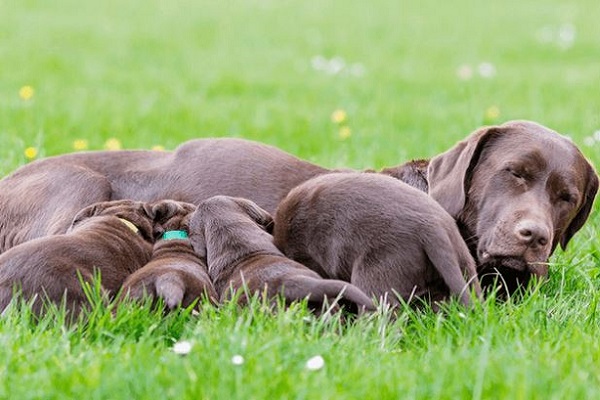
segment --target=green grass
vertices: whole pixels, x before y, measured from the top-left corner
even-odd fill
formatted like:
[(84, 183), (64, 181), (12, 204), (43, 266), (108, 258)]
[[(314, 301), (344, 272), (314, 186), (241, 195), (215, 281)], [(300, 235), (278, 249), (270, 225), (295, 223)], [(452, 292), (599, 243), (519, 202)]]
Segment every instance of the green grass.
[[(188, 138), (235, 135), (273, 144), (304, 158), (331, 167), (377, 168), (440, 153), (481, 125), (516, 119), (532, 119), (571, 136), (593, 163), (600, 165), (600, 142), (591, 143), (589, 137), (600, 128), (600, 32), (594, 0), (477, 2), (464, 0), (445, 3), (431, 0), (416, 2), (333, 0), (328, 2), (259, 0), (237, 1), (39, 1), (0, 1), (0, 174), (6, 174), (28, 161), (23, 152), (29, 147), (37, 148), (38, 158), (73, 151), (73, 141), (86, 139), (89, 149), (102, 149), (109, 138), (117, 138), (124, 148), (149, 148), (157, 144), (170, 149)], [(133, 305), (113, 317), (106, 309), (98, 308), (89, 323), (71, 327), (63, 325), (60, 311), (36, 324), (25, 308), (0, 317), (0, 398), (213, 398), (361, 398), (476, 399), (499, 398), (596, 398), (600, 396), (599, 348), (600, 224), (597, 204), (593, 215), (565, 252), (553, 255), (549, 281), (529, 292), (522, 301), (498, 305), (491, 302), (469, 312), (451, 303), (445, 313), (403, 311), (395, 322), (380, 314), (351, 323), (311, 318), (303, 306), (272, 314), (257, 304), (242, 310), (230, 305), (193, 316), (185, 312), (167, 316)], [(312, 67), (316, 56), (342, 58), (349, 67), (335, 76)], [(337, 109), (346, 110), (351, 135), (344, 140), (330, 115)], [(192, 352), (184, 357), (170, 350), (178, 339), (193, 342)], [(477, 74), (477, 65), (492, 62), (497, 74), (489, 80)], [(325, 359), (324, 369), (307, 371), (306, 361), (317, 354)], [(470, 80), (460, 80), (456, 71), (465, 64), (475, 70)], [(570, 26), (574, 28), (574, 42), (564, 45), (556, 40), (561, 29), (568, 40)], [(29, 84), (35, 90), (32, 98), (23, 101), (18, 91)], [(243, 355), (245, 362), (237, 367), (230, 360), (235, 355)], [(351, 73), (353, 64), (365, 72), (360, 76)]]

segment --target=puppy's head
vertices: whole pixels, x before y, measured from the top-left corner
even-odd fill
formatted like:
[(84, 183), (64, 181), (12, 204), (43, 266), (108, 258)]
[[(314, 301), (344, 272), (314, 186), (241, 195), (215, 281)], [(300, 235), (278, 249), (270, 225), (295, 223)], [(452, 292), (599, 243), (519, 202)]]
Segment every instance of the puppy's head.
[[(201, 203), (190, 217), (189, 226), (190, 238), (195, 251), (202, 257), (206, 257), (206, 238), (205, 234), (207, 229), (217, 229), (217, 226), (225, 226), (230, 228), (237, 225), (243, 225), (248, 222), (272, 235), (274, 225), (272, 216), (266, 211), (251, 201), (243, 198), (218, 195), (210, 198)], [(246, 228), (237, 232), (240, 234), (246, 234)]]
[(424, 192), (428, 191), (427, 171), (429, 163), (429, 161), (425, 159), (416, 159), (394, 167), (385, 168), (380, 171), (381, 174), (388, 175), (400, 180)]
[(194, 204), (172, 200), (161, 200), (151, 203), (147, 203), (145, 207), (146, 212), (152, 219), (154, 224), (153, 233), (156, 239), (160, 237), (165, 231), (175, 231), (180, 230), (189, 232), (189, 223), (192, 213), (196, 210), (196, 206)]
[(75, 229), (87, 220), (91, 218), (105, 216), (114, 216), (130, 223), (137, 228), (141, 236), (145, 239), (152, 242), (154, 241), (153, 228), (153, 217), (149, 215), (146, 209), (146, 203), (138, 201), (126, 200), (116, 200), (96, 203), (84, 208), (77, 213), (74, 218), (68, 231)]

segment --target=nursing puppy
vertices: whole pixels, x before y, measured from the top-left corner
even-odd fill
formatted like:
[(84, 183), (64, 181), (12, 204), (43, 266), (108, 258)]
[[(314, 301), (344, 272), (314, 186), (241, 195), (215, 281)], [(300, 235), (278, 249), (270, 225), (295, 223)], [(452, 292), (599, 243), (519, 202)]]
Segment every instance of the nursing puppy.
[(475, 263), (452, 218), (432, 199), (424, 193), (393, 178), (377, 174), (361, 173), (337, 173), (316, 177), (294, 188), (280, 204), (274, 218), (274, 243), (287, 256), (305, 265), (325, 277), (350, 282), (370, 296), (386, 300), (393, 305), (399, 304), (396, 294), (406, 301), (418, 298), (433, 302), (445, 300), (451, 295), (457, 297), (464, 306), (472, 304), (469, 288), (479, 297), (481, 293)]
[[(91, 284), (96, 274), (100, 276), (102, 293), (110, 298), (118, 291), (126, 277), (147, 263), (151, 258), (155, 227), (154, 220), (156, 212), (169, 208), (170, 201), (161, 201), (150, 208), (143, 202), (122, 200), (97, 203), (83, 209), (75, 217), (66, 233), (37, 239), (21, 244), (0, 255), (0, 310), (4, 310), (12, 300), (14, 294), (19, 293), (25, 300), (32, 301), (33, 312), (37, 315), (41, 315), (47, 301), (59, 305), (64, 301), (67, 309), (73, 316), (77, 316), (83, 308), (89, 304), (82, 286), (82, 281)], [(167, 212), (163, 212), (163, 217), (172, 216)]]
[[(155, 234), (161, 235), (154, 245), (150, 262), (129, 276), (123, 284), (122, 297), (140, 300), (147, 296), (156, 299), (161, 298), (168, 309), (172, 310), (180, 306), (187, 307), (200, 298), (205, 297), (215, 304), (217, 298), (217, 294), (209, 277), (205, 260), (201, 259), (193, 250), (189, 237), (189, 219), (196, 206), (189, 203), (177, 202), (171, 202), (171, 210), (152, 209), (156, 222)], [(168, 216), (176, 214), (177, 218)]]
[(271, 215), (249, 200), (224, 196), (215, 196), (201, 203), (190, 219), (190, 237), (195, 250), (201, 257), (206, 257), (210, 276), (221, 301), (233, 298), (239, 293), (238, 303), (246, 305), (249, 296), (258, 295), (274, 301), (277, 295), (282, 295), (287, 304), (306, 299), (312, 310), (321, 311), (325, 304), (333, 304), (337, 298), (340, 304), (352, 312), (373, 311), (375, 307), (371, 300), (357, 288), (346, 282), (322, 279), (318, 274), (302, 265), (285, 257), (273, 244), (273, 239), (269, 232), (273, 223)]
[[(546, 127), (530, 121), (510, 121), (501, 125), (477, 129), (447, 151), (432, 158), (384, 169), (380, 171), (428, 192), (457, 222), (463, 236), (477, 262), (480, 276), (485, 277), (498, 270), (510, 293), (533, 276), (546, 277), (548, 258), (559, 244), (563, 249), (589, 217), (598, 188), (598, 177), (592, 166), (570, 139)], [(122, 199), (145, 201), (175, 199), (196, 204), (214, 195), (225, 195), (248, 198), (271, 213), (292, 188), (313, 177), (335, 171), (309, 163), (272, 146), (241, 139), (222, 138), (190, 140), (173, 151), (99, 151), (62, 155), (28, 163), (0, 181), (0, 253), (18, 244), (38, 237), (65, 232), (75, 214), (81, 209), (95, 202)]]

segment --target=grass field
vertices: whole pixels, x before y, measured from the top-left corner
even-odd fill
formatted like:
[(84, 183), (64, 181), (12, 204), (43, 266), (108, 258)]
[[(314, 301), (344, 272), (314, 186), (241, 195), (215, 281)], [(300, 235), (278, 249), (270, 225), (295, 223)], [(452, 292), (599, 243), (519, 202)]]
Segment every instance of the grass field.
[[(0, 1), (0, 173), (4, 175), (32, 159), (84, 149), (173, 147), (185, 140), (198, 137), (233, 136), (265, 141), (326, 167), (382, 168), (416, 157), (428, 157), (445, 150), (479, 126), (515, 119), (532, 119), (571, 136), (595, 165), (600, 166), (600, 27), (596, 0), (475, 2), (463, 0), (407, 2), (234, 0), (230, 1), (74, 1)], [(384, 314), (360, 319), (352, 323), (311, 318), (303, 305), (271, 315), (258, 304), (242, 311), (230, 305), (193, 316), (186, 312), (165, 317), (146, 308), (127, 307), (115, 316), (99, 306), (87, 326), (64, 327), (59, 313), (34, 324), (26, 311), (0, 317), (0, 398), (23, 399), (83, 398), (296, 399), (455, 399), (459, 398), (584, 399), (600, 398), (600, 291), (600, 223), (597, 205), (588, 223), (566, 250), (554, 254), (548, 282), (531, 290), (521, 302), (489, 303), (469, 312), (452, 303), (444, 313), (404, 311), (393, 323)], [(180, 340), (193, 344), (188, 356), (175, 354), (172, 346)], [(321, 355), (325, 366), (313, 370), (306, 367), (309, 359)]]

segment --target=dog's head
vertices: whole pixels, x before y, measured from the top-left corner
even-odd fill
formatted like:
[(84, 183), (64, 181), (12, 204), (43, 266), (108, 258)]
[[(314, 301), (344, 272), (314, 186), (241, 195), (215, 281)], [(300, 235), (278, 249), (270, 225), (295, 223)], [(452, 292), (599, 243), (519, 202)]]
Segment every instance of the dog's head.
[(69, 232), (85, 224), (87, 220), (96, 217), (107, 217), (109, 216), (118, 218), (132, 230), (138, 230), (139, 234), (146, 240), (152, 242), (154, 241), (154, 233), (153, 235), (154, 225), (153, 216), (149, 215), (146, 207), (146, 203), (138, 201), (126, 200), (118, 200), (114, 201), (108, 201), (95, 203), (80, 210), (75, 216), (68, 230)]
[(548, 272), (543, 266), (559, 242), (564, 249), (573, 236), (583, 225), (589, 216), (598, 188), (598, 177), (592, 166), (571, 140), (541, 125), (526, 121), (512, 121), (499, 126), (486, 127), (475, 132), (448, 151), (432, 159), (428, 168), (429, 192), (457, 221), (478, 262), (479, 271), (484, 270), (491, 266), (543, 276)]
[(271, 234), (273, 230), (273, 218), (269, 213), (253, 202), (244, 198), (225, 196), (220, 195), (209, 198), (200, 204), (190, 218), (190, 238), (195, 251), (202, 257), (206, 257), (206, 234), (208, 229), (223, 243), (235, 240), (249, 245), (257, 239), (257, 232), (264, 231)]
[(427, 168), (428, 170), (429, 160), (423, 159), (416, 159), (397, 166), (383, 169), (379, 172), (382, 174), (391, 176), (407, 184), (424, 192), (428, 192)]
[(196, 210), (196, 206), (194, 204), (172, 200), (161, 200), (145, 204), (145, 212), (151, 217), (154, 223), (153, 234), (156, 239), (160, 238), (165, 231), (182, 231), (189, 232), (189, 223), (192, 213)]

